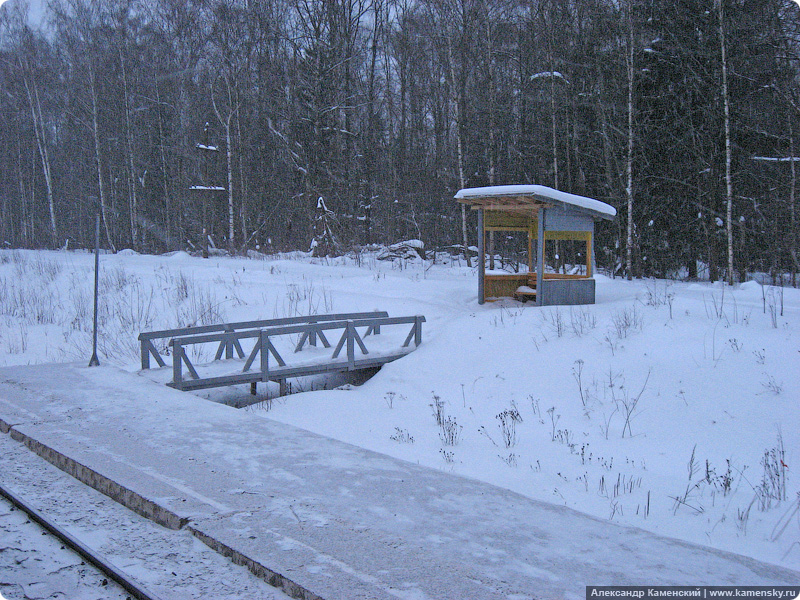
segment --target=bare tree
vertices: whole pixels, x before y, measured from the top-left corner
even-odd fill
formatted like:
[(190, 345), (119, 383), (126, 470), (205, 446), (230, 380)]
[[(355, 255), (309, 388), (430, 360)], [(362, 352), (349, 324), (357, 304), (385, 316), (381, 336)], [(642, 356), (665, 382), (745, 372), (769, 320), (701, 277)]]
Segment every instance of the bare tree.
[(223, 128), (225, 135), (226, 154), (227, 206), (228, 236), (228, 248), (230, 252), (234, 252), (235, 224), (234, 190), (233, 141), (233, 131), (232, 127), (233, 121), (239, 110), (239, 104), (238, 92), (233, 85), (227, 73), (218, 78), (223, 81), (222, 99), (218, 101), (215, 91), (215, 87), (212, 83), (211, 95), (214, 112)]
[[(474, 0), (445, 0), (429, 5), (433, 21), (439, 25), (446, 51), (448, 83), (451, 94), (451, 103), (456, 141), (456, 163), (459, 187), (463, 189), (467, 186), (466, 173), (466, 155), (467, 151), (465, 138), (467, 132), (466, 111), (469, 75), (472, 71), (472, 64), (469, 50), (475, 39), (475, 27), (480, 8)], [(467, 264), (471, 266), (469, 249), (466, 206), (461, 204), (461, 237)]]
[[(21, 52), (19, 59), (19, 65), (25, 88), (39, 154), (46, 187), (47, 200), (51, 239), (54, 246), (58, 245), (59, 238), (55, 212), (54, 189), (50, 156), (40, 93), (37, 83), (37, 77), (31, 64), (29, 55), (24, 56)], [(28, 30), (29, 51), (33, 50), (34, 41), (31, 34)]]
[(94, 142), (96, 170), (102, 219), (105, 233), (107, 241), (112, 250), (116, 252), (116, 248), (110, 230), (109, 221), (110, 221), (108, 197), (103, 161), (103, 151), (101, 138), (99, 112), (99, 103), (96, 78), (94, 67), (90, 66), (88, 75), (89, 79), (89, 86), (91, 113), (91, 125), (92, 137)]
[(631, 281), (633, 270), (632, 260), (633, 240), (633, 228), (634, 224), (633, 213), (634, 204), (633, 181), (634, 128), (634, 36), (631, 3), (629, 0), (627, 14), (628, 18), (627, 45), (625, 55), (626, 61), (627, 83), (627, 143), (626, 170), (627, 180), (625, 185), (627, 205), (626, 254), (626, 267), (627, 279)]

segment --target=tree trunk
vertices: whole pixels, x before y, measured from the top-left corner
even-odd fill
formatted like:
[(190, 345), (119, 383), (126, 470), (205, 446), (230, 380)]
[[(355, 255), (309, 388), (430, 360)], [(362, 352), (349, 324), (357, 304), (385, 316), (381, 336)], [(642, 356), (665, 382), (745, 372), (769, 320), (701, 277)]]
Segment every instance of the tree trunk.
[[(462, 92), (460, 84), (456, 79), (455, 74), (455, 69), (452, 46), (452, 39), (448, 39), (448, 52), (450, 76), (455, 97), (455, 111), (457, 146), (457, 165), (459, 177), (459, 185), (462, 190), (466, 187), (464, 168), (463, 120), (462, 101)], [(466, 208), (465, 204), (461, 203), (461, 217), (462, 241), (464, 249), (464, 253), (467, 264), (471, 269), (471, 259), (469, 253)], [(478, 261), (484, 258), (479, 256)]]
[(125, 60), (122, 53), (121, 47), (119, 52), (123, 89), (123, 96), (125, 116), (126, 149), (128, 156), (128, 186), (130, 230), (132, 249), (139, 250), (138, 203), (136, 191), (136, 178), (133, 147), (131, 119), (131, 112), (129, 100), (128, 84)]
[(232, 120), (238, 110), (238, 102), (234, 104), (232, 95), (231, 84), (227, 76), (225, 76), (226, 92), (228, 99), (228, 113), (224, 118), (214, 96), (214, 89), (212, 84), (212, 103), (214, 111), (220, 123), (224, 127), (226, 144), (227, 199), (228, 211), (228, 249), (232, 254), (234, 250), (235, 228), (234, 189), (233, 155), (232, 142)]
[(627, 92), (628, 118), (626, 169), (627, 180), (626, 185), (627, 214), (626, 249), (626, 263), (627, 279), (631, 281), (633, 274), (632, 261), (633, 239), (633, 209), (634, 205), (633, 186), (633, 161), (634, 139), (634, 100), (633, 95), (634, 75), (633, 30), (632, 19), (629, 5), (628, 24), (628, 46), (626, 54), (627, 78), (628, 88)]
[(23, 78), (34, 127), (35, 136), (42, 164), (42, 168), (45, 180), (49, 214), (50, 232), (53, 246), (57, 248), (59, 241), (58, 232), (55, 214), (53, 187), (50, 161), (42, 113), (41, 102), (35, 80), (27, 62), (20, 61), (20, 65), (23, 71)]
[(548, 35), (548, 58), (551, 73), (550, 82), (551, 127), (552, 143), (553, 185), (554, 189), (559, 189), (559, 173), (557, 145), (558, 140), (557, 135), (556, 105), (555, 100), (555, 73), (553, 63), (551, 44), (552, 41)]
[[(490, 16), (487, 11), (486, 19), (487, 43), (488, 80), (489, 92), (489, 145), (488, 152), (489, 170), (488, 174), (490, 186), (494, 186), (496, 182), (495, 147), (496, 145), (496, 123), (495, 76), (493, 57), (493, 42)], [(492, 271), (495, 267), (495, 231), (490, 231), (488, 240), (489, 268)]]
[(25, 178), (23, 175), (23, 158), (20, 140), (18, 138), (17, 143), (17, 165), (19, 192), (19, 203), (20, 207), (19, 224), (19, 234), (17, 243), (26, 246), (28, 241), (27, 228), (27, 204), (25, 188)]
[(107, 203), (107, 193), (103, 171), (102, 160), (102, 152), (99, 125), (99, 110), (94, 70), (90, 70), (89, 76), (90, 80), (90, 88), (92, 115), (92, 130), (95, 149), (95, 158), (98, 182), (100, 200), (101, 214), (107, 241), (113, 252), (117, 252), (110, 233)]
[[(551, 146), (552, 158), (553, 179), (552, 180), (553, 188), (558, 189), (560, 185), (558, 157), (558, 140), (555, 89), (556, 79), (555, 62), (553, 46), (553, 24), (555, 8), (552, 3), (548, 7), (548, 11), (542, 14), (542, 24), (546, 37), (546, 59), (549, 71), (550, 93)], [(547, 15), (550, 14), (550, 21), (548, 24)]]
[(158, 112), (159, 155), (162, 172), (164, 192), (165, 228), (165, 239), (162, 240), (168, 250), (173, 250), (172, 243), (174, 235), (174, 224), (172, 212), (173, 210), (171, 199), (169, 183), (170, 179), (165, 144), (165, 135), (161, 110), (160, 86), (156, 85), (156, 96)]
[(231, 123), (231, 117), (234, 115), (231, 113), (225, 123), (226, 151), (227, 184), (228, 218), (228, 249), (232, 254), (234, 250), (235, 220), (233, 181), (232, 146)]
[(383, 3), (378, 0), (373, 3), (374, 18), (370, 52), (367, 98), (367, 124), (366, 143), (368, 147), (364, 149), (365, 165), (365, 181), (366, 185), (365, 202), (363, 206), (363, 238), (366, 245), (371, 244), (372, 218), (372, 204), (376, 200), (375, 187), (376, 176), (377, 128), (377, 111), (376, 76), (378, 61), (378, 38), (382, 34), (383, 22)]
[(796, 286), (796, 277), (800, 264), (798, 258), (798, 239), (796, 219), (796, 172), (793, 130), (791, 123), (791, 119), (789, 119), (790, 151), (790, 174), (791, 174), (790, 187), (790, 251), (793, 263), (792, 270), (792, 287)]
[[(240, 199), (239, 213), (241, 225), (241, 237), (243, 244), (248, 240), (247, 219), (247, 208), (245, 202), (247, 196), (246, 191), (244, 163), (244, 158), (242, 150), (243, 146), (241, 123), (241, 115), (239, 111), (236, 112), (236, 137), (237, 145), (240, 149), (240, 154), (238, 162), (239, 179)], [(242, 251), (246, 250), (243, 246)]]
[(734, 258), (733, 235), (733, 189), (731, 168), (732, 158), (730, 122), (730, 102), (728, 90), (727, 54), (724, 25), (723, 0), (717, 0), (721, 56), (722, 82), (722, 93), (724, 108), (725, 152), (726, 208), (727, 260), (727, 283), (732, 286), (734, 282)]

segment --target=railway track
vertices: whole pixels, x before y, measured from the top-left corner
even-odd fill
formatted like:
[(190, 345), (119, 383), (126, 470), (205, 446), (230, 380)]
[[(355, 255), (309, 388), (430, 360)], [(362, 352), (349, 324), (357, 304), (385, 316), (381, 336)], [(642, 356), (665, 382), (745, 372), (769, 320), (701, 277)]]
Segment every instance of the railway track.
[(12, 505), (26, 514), (29, 519), (60, 541), (62, 547), (70, 550), (79, 556), (105, 577), (117, 584), (128, 597), (138, 600), (162, 600), (161, 597), (149, 590), (112, 564), (108, 559), (76, 538), (34, 507), (17, 493), (5, 485), (0, 484), (0, 495)]
[(117, 585), (113, 576), (91, 564), (90, 557), (66, 550), (74, 544), (33, 522), (35, 517), (22, 507), (13, 511), (11, 501), (0, 496), (0, 593), (7, 598), (50, 597), (52, 591), (72, 587), (66, 595), (54, 596), (80, 600), (119, 600), (162, 597), (166, 600), (242, 600), (291, 600), (287, 595), (202, 543), (188, 531), (167, 529), (133, 512), (61, 471), (6, 435), (0, 435), (0, 487), (56, 529), (65, 530), (92, 555), (116, 566), (125, 580), (136, 577), (138, 592)]

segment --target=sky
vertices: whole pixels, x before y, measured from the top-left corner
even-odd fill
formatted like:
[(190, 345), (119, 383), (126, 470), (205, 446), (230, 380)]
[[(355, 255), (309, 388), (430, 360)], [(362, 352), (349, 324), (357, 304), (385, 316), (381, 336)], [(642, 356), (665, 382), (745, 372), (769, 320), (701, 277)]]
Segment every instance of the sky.
[(37, 26), (41, 25), (44, 16), (45, 0), (0, 0), (0, 9), (8, 4), (7, 8), (11, 8), (12, 5), (17, 4), (27, 4), (29, 7), (29, 23), (33, 26)]

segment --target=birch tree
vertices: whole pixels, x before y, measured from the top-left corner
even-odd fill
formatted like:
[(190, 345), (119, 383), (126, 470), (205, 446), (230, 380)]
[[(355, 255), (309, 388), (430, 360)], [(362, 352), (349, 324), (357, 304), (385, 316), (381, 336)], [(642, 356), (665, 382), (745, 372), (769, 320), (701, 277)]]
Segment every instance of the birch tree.
[(728, 66), (727, 47), (725, 29), (725, 18), (723, 6), (724, 0), (716, 0), (719, 23), (719, 34), (721, 77), (721, 93), (724, 109), (725, 162), (726, 212), (727, 268), (727, 283), (732, 286), (734, 282), (734, 257), (733, 234), (733, 192), (732, 169), (731, 125), (730, 102), (728, 84)]
[[(454, 123), (456, 150), (456, 166), (459, 188), (467, 188), (466, 169), (467, 150), (465, 138), (468, 125), (466, 121), (466, 113), (468, 82), (471, 70), (469, 50), (475, 39), (475, 25), (477, 21), (479, 7), (471, 0), (446, 0), (431, 6), (435, 20), (439, 25), (446, 51), (448, 82), (451, 94), (451, 107)], [(471, 268), (471, 258), (469, 252), (467, 217), (466, 206), (461, 203), (461, 238), (467, 263)]]
[(625, 50), (627, 81), (627, 144), (626, 167), (626, 187), (625, 185), (627, 210), (626, 245), (626, 271), (628, 280), (632, 280), (633, 268), (632, 258), (634, 221), (633, 214), (634, 202), (633, 179), (634, 129), (634, 41), (633, 20), (630, 1), (629, 0), (627, 14), (628, 20), (627, 41)]
[(128, 210), (129, 214), (130, 234), (132, 249), (140, 249), (139, 226), (139, 204), (137, 194), (137, 174), (135, 165), (131, 99), (126, 61), (123, 51), (123, 45), (119, 47), (119, 60), (123, 91), (123, 104), (125, 128), (125, 148), (127, 156)]
[[(228, 248), (230, 252), (234, 252), (235, 226), (235, 207), (234, 202), (233, 127), (234, 119), (238, 113), (240, 104), (238, 94), (238, 90), (234, 88), (228, 74), (223, 74), (220, 78), (223, 84), (220, 98), (215, 93), (215, 86), (212, 84), (211, 95), (214, 112), (224, 131), (226, 151), (227, 211), (228, 239)], [(220, 87), (217, 81), (216, 88)]]
[(35, 50), (35, 42), (32, 34), (28, 31), (26, 36), (28, 40), (27, 51), (24, 55), (21, 51), (19, 58), (19, 66), (26, 93), (27, 101), (35, 134), (36, 144), (41, 161), (41, 167), (45, 182), (49, 222), (49, 230), (52, 244), (55, 248), (59, 242), (59, 234), (56, 220), (54, 190), (50, 153), (46, 131), (45, 117), (43, 112), (41, 95), (39, 90), (38, 81), (42, 78), (36, 73), (31, 61), (32, 54)]

